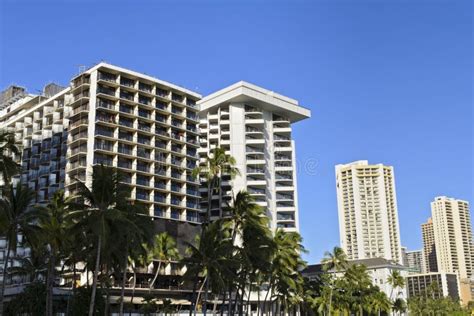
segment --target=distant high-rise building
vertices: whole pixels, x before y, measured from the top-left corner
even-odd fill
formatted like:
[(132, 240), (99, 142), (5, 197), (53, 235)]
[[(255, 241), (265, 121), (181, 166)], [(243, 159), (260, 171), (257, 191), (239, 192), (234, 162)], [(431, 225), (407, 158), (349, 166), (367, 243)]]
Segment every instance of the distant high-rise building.
[(438, 270), (435, 241), (433, 223), (432, 218), (428, 218), (427, 222), (421, 225), (422, 232), (423, 246), (423, 255), (425, 260), (424, 265), (424, 272), (437, 272)]
[(401, 249), (397, 206), (394, 174), (393, 167), (380, 164), (370, 166), (367, 161), (357, 161), (352, 163), (336, 166), (337, 195), (341, 245), (349, 259), (362, 259), (380, 257), (403, 264)]
[(401, 247), (402, 261), (402, 262), (404, 266), (408, 266), (407, 249), (407, 247), (403, 246)]
[(409, 267), (409, 271), (413, 273), (420, 273), (425, 270), (424, 269), (424, 264), (423, 251), (421, 250), (417, 250), (413, 251), (408, 251), (406, 252), (407, 264), (405, 264)]
[(461, 280), (473, 277), (474, 253), (474, 247), (468, 202), (443, 196), (435, 198), (431, 205), (435, 243), (436, 247), (437, 264), (439, 271), (458, 273)]
[[(201, 144), (200, 153), (203, 160), (215, 147), (220, 147), (235, 158), (240, 174), (234, 179), (227, 178), (222, 181), (222, 188), (220, 195), (212, 197), (211, 212), (211, 218), (218, 218), (226, 214), (221, 214), (221, 204), (227, 205), (232, 196), (241, 190), (245, 190), (254, 197), (256, 203), (265, 208), (270, 220), (271, 229), (281, 228), (288, 231), (298, 231), (298, 205), (297, 196), (295, 146), (292, 136), (292, 124), (299, 121), (310, 117), (310, 110), (300, 106), (297, 101), (249, 83), (242, 81), (207, 96), (198, 102), (200, 109), (200, 116)], [(207, 190), (205, 187), (200, 190), (203, 195), (201, 202), (204, 210), (208, 207)]]

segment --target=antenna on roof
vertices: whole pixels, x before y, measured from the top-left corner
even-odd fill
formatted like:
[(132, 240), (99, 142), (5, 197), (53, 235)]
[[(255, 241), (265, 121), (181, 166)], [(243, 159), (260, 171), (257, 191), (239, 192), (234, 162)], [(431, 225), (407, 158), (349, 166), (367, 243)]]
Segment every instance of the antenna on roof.
[(81, 74), (86, 71), (86, 66), (84, 65), (80, 65), (79, 68), (79, 74)]

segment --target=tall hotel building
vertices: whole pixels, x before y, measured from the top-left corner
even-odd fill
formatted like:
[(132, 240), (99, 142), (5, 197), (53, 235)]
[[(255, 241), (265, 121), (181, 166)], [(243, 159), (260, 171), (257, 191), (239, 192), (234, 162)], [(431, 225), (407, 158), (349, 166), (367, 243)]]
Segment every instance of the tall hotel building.
[(474, 253), (474, 245), (472, 237), (472, 232), (469, 208), (468, 202), (442, 196), (436, 198), (431, 204), (434, 232), (434, 236), (436, 247), (437, 261), (438, 269), (445, 272), (458, 273), (461, 280), (473, 277)]
[[(206, 156), (216, 147), (222, 148), (236, 159), (236, 166), (241, 174), (234, 179), (224, 178), (219, 196), (212, 196), (211, 218), (220, 218), (220, 206), (229, 202), (233, 195), (242, 190), (248, 191), (255, 199), (257, 204), (265, 208), (270, 219), (270, 224), (272, 229), (282, 228), (288, 231), (298, 231), (298, 208), (296, 175), (295, 144), (291, 137), (292, 129), (291, 124), (310, 117), (310, 111), (298, 105), (297, 101), (246, 82), (239, 82), (203, 98), (199, 103), (200, 107), (200, 115), (201, 145), (200, 154), (203, 163)], [(203, 208), (207, 209), (207, 198), (202, 199)], [(203, 197), (207, 194), (206, 189), (202, 188)]]
[(174, 221), (194, 225), (199, 221), (199, 185), (190, 175), (198, 160), (198, 110), (197, 101), (201, 98), (199, 94), (149, 76), (101, 62), (73, 78), (67, 88), (54, 87), (54, 91), (40, 96), (32, 96), (17, 92), (18, 96), (5, 103), (0, 116), (0, 127), (15, 131), (16, 138), (22, 150), (21, 157), (17, 157), (22, 166), (21, 182), (36, 191), (36, 203), (46, 203), (56, 190), (63, 188), (68, 195), (74, 194), (79, 180), (91, 184), (92, 165), (101, 164), (117, 167), (124, 173), (123, 181), (130, 186), (132, 198), (145, 205), (154, 219), (167, 219), (165, 226)]
[(341, 247), (346, 253), (349, 259), (363, 259), (380, 257), (403, 264), (401, 249), (398, 216), (393, 167), (380, 164), (374, 165), (369, 165), (368, 161), (357, 161), (355, 162), (336, 166), (336, 174), (338, 209)]
[[(75, 195), (78, 180), (90, 185), (93, 165), (101, 164), (117, 167), (124, 174), (123, 181), (130, 187), (131, 198), (146, 206), (157, 231), (166, 231), (177, 239), (179, 248), (183, 250), (199, 231), (201, 215), (201, 195), (199, 182), (193, 178), (192, 173), (199, 160), (198, 150), (202, 145), (201, 154), (219, 145), (236, 158), (241, 174), (233, 183), (234, 190), (247, 189), (268, 212), (273, 227), (282, 227), (288, 230), (298, 230), (298, 221), (294, 143), (291, 139), (291, 123), (310, 117), (310, 111), (299, 106), (297, 101), (247, 83), (242, 82), (208, 96), (198, 105), (201, 95), (173, 84), (136, 72), (105, 63), (100, 63), (74, 77), (66, 88), (50, 83), (40, 96), (28, 94), (24, 88), (12, 86), (0, 94), (0, 129), (13, 130), (22, 153), (14, 158), (22, 165), (22, 173), (14, 181), (20, 181), (36, 192), (35, 203), (46, 204), (57, 190), (63, 189), (67, 195)], [(29, 249), (19, 247), (17, 256), (29, 256)], [(0, 265), (5, 245), (5, 240), (0, 238)], [(197, 129), (201, 118), (202, 135)], [(9, 282), (15, 283), (22, 282), (14, 277)], [(231, 197), (227, 194), (221, 198)]]
[(425, 272), (437, 272), (438, 270), (436, 251), (436, 247), (435, 240), (434, 231), (432, 218), (429, 218), (426, 223), (421, 224), (423, 244), (423, 250), (424, 264)]

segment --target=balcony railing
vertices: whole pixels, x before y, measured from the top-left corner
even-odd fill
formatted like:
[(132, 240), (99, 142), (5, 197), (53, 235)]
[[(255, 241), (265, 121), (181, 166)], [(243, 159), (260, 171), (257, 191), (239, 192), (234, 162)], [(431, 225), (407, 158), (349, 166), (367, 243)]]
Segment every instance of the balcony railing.
[(118, 148), (118, 152), (124, 154), (128, 155), (132, 155), (132, 148), (123, 146), (119, 146)]

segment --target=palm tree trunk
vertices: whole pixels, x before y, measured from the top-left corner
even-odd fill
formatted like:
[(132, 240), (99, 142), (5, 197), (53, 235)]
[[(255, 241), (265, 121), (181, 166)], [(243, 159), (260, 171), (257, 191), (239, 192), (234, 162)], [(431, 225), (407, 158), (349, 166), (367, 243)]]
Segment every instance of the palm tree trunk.
[(194, 311), (195, 311), (196, 307), (196, 300), (195, 302), (196, 295), (196, 291), (198, 280), (198, 275), (196, 275), (193, 282), (193, 287), (192, 292), (191, 303), (189, 312), (189, 316), (192, 316)]
[(194, 308), (194, 314), (196, 315), (197, 306), (199, 302), (201, 294), (202, 291), (204, 286), (207, 282), (207, 275), (204, 279), (202, 284), (198, 292), (198, 296), (197, 296)]
[[(159, 275), (159, 274), (161, 267), (161, 263), (163, 262), (159, 261), (158, 267), (156, 271), (155, 275), (151, 283), (150, 282), (149, 291), (151, 294), (151, 291)], [(165, 268), (166, 270), (166, 267)]]
[(260, 314), (261, 304), (260, 300), (261, 284), (258, 284), (257, 293), (257, 316), (261, 315)]
[(46, 283), (47, 288), (46, 303), (46, 315), (48, 316), (52, 316), (53, 314), (53, 291), (54, 287), (55, 269), (55, 263), (56, 259), (53, 253), (50, 257), (48, 268), (47, 285)]
[(4, 266), (3, 271), (3, 277), (2, 286), (0, 290), (0, 313), (3, 314), (4, 296), (5, 289), (7, 276), (8, 263), (9, 261), (11, 249), (10, 244), (7, 239), (8, 246), (7, 244), (7, 252), (5, 258)]
[(123, 316), (124, 302), (124, 296), (126, 279), (128, 262), (128, 251), (126, 251), (124, 258), (125, 258), (124, 262), (124, 266), (122, 276), (121, 293), (120, 300), (119, 315), (122, 316)]
[(92, 291), (91, 296), (89, 308), (89, 316), (93, 316), (94, 314), (94, 308), (95, 300), (97, 285), (98, 276), (100, 264), (101, 249), (102, 243), (102, 237), (99, 233), (97, 245), (97, 251), (95, 267), (95, 271), (93, 277)]
[[(131, 304), (133, 307), (133, 303), (134, 297), (136, 286), (136, 267), (132, 265), (133, 275), (133, 286), (131, 298)], [(131, 308), (129, 315), (131, 316), (132, 314), (132, 310)]]
[(327, 310), (327, 314), (330, 315), (331, 315), (332, 301), (333, 290), (332, 285), (330, 289), (329, 302)]
[[(263, 308), (264, 312), (266, 311), (266, 307), (268, 296), (268, 295), (272, 289), (273, 278), (272, 276), (269, 282), (269, 288), (268, 288), (266, 293), (265, 296), (263, 304)], [(263, 316), (263, 313), (262, 314)]]

